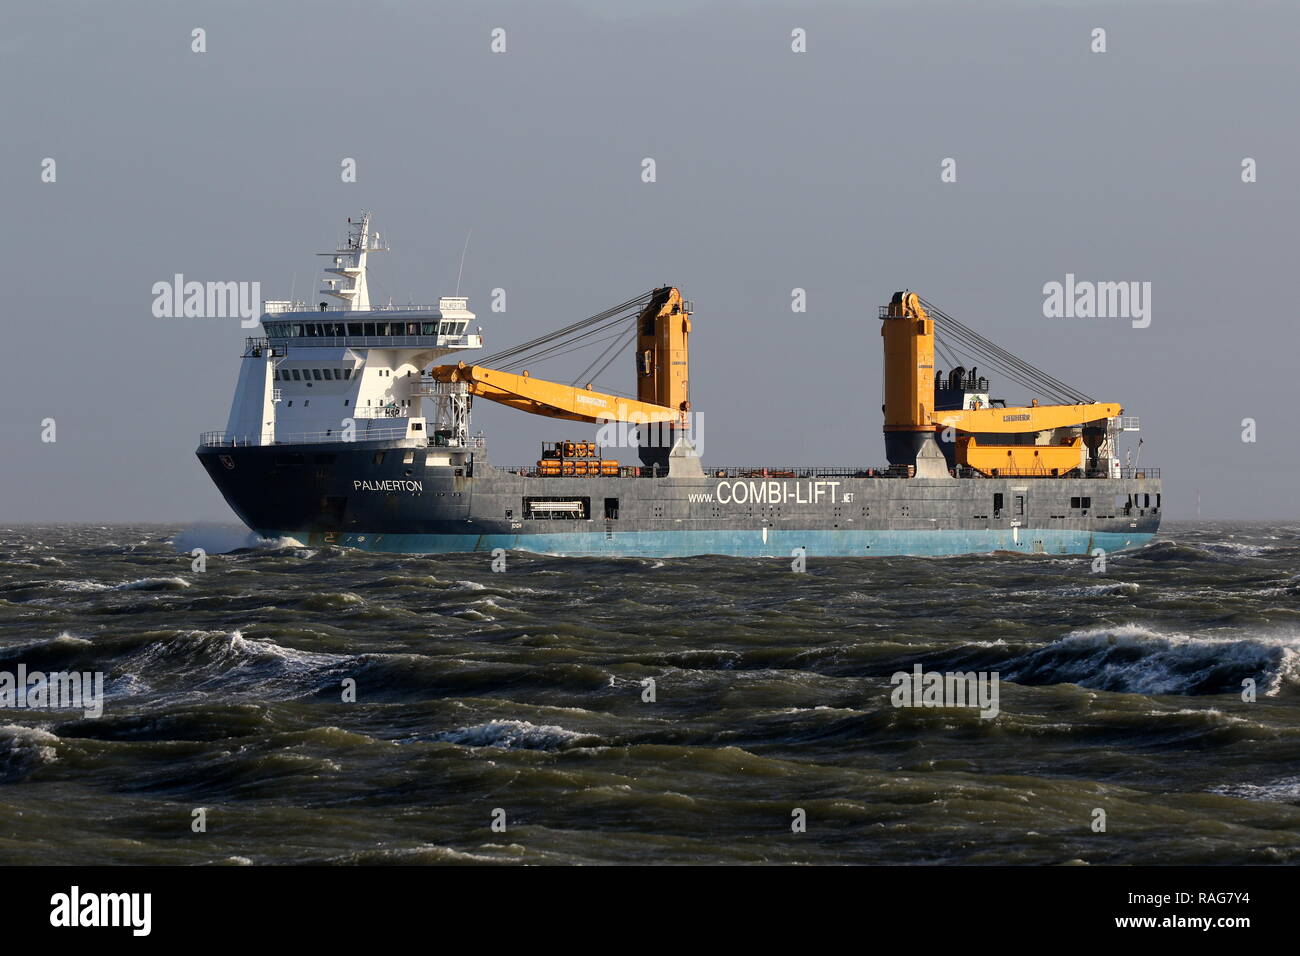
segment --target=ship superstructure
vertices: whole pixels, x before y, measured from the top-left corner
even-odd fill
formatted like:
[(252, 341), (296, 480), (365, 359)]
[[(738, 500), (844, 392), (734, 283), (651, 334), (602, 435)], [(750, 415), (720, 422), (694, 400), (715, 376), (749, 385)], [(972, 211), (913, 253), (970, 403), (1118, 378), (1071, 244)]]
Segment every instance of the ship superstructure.
[[(262, 338), (247, 340), (227, 429), (203, 435), (197, 455), (237, 514), (259, 534), (384, 551), (429, 553), (510, 548), (566, 555), (789, 555), (796, 547), (820, 555), (955, 554), (1003, 550), (1070, 555), (1135, 547), (1155, 534), (1162, 506), (1159, 470), (1120, 463), (1119, 437), (1138, 426), (1117, 403), (1097, 402), (1006, 352), (912, 292), (899, 292), (882, 309), (886, 467), (705, 467), (692, 443), (689, 350), (693, 308), (675, 287), (662, 287), (513, 348), (469, 362), (453, 354), (483, 349), (464, 297), (443, 297), (436, 306), (372, 307), (367, 286), (367, 258), (385, 248), (366, 215), (351, 223), (348, 239), (332, 254), (321, 303), (266, 302)], [(536, 464), (504, 468), (491, 464), (485, 439), (470, 435), (469, 419), (475, 397), (554, 419), (602, 426), (596, 441), (568, 438), (547, 442)], [(530, 365), (592, 340), (608, 344), (578, 379), (567, 385), (531, 374)], [(961, 354), (980, 357), (1047, 401), (1009, 406)], [(621, 354), (620, 346), (632, 350), (636, 397), (595, 389), (593, 380)], [(633, 447), (611, 448), (606, 435), (611, 425), (632, 425)], [(936, 353), (949, 356), (948, 369), (937, 368)]]
[(318, 307), (299, 301), (266, 301), (261, 322), (266, 336), (247, 339), (234, 399), (225, 432), (205, 434), (203, 441), (250, 447), (328, 444), (353, 441), (408, 440), (420, 443), (431, 437), (423, 411), (426, 397), (448, 404), (457, 390), (442, 388), (422, 375), (428, 365), (451, 353), (482, 348), (482, 336), (469, 328), (475, 317), (463, 296), (442, 297), (436, 305), (372, 306), (368, 292), (367, 261), (371, 254), (387, 250), (378, 234), (371, 231), (369, 213), (349, 222), (348, 238), (333, 252), (318, 254), (331, 259)]

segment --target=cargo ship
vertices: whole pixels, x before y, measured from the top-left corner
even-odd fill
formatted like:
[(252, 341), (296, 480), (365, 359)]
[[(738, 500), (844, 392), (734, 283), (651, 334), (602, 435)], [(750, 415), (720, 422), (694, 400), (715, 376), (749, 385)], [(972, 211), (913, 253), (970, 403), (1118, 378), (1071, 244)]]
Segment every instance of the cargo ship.
[[(514, 550), (564, 556), (942, 556), (997, 552), (1081, 556), (1142, 546), (1157, 532), (1162, 505), (1160, 471), (1120, 457), (1121, 436), (1139, 426), (1117, 403), (1098, 402), (1014, 356), (911, 291), (895, 292), (879, 314), (884, 363), (882, 410), (885, 466), (706, 466), (696, 449), (698, 414), (691, 404), (689, 354), (694, 308), (675, 287), (661, 287), (518, 346), (467, 363), (484, 345), (465, 296), (442, 297), (433, 305), (372, 306), (367, 283), (367, 257), (385, 249), (367, 214), (349, 222), (349, 236), (330, 254), (320, 304), (271, 300), (263, 303), (262, 336), (246, 339), (227, 427), (202, 434), (196, 455), (234, 512), (259, 536), (383, 552), (432, 553)], [(562, 433), (545, 442), (537, 461), (519, 467), (492, 464), (485, 436), (470, 434), (474, 399), (491, 401), (551, 419), (598, 426), (594, 439)], [(535, 364), (580, 347), (604, 347), (572, 385), (529, 374)], [(630, 349), (636, 397), (595, 389), (593, 380)], [(1034, 396), (1024, 405), (995, 398), (976, 361), (1000, 372)]]

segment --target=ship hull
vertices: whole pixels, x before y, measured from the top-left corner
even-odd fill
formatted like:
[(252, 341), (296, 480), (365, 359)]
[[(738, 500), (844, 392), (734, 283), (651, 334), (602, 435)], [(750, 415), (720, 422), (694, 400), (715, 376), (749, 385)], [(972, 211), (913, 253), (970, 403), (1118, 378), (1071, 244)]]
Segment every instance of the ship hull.
[(848, 470), (801, 469), (796, 472), (728, 471), (690, 477), (537, 477), (492, 467), (478, 451), (447, 467), (445, 450), (386, 443), (199, 448), (199, 459), (244, 524), (266, 538), (291, 538), (308, 545), (330, 544), (386, 553), (440, 553), (512, 550), (567, 556), (631, 556), (665, 558), (707, 554), (785, 558), (801, 547), (810, 556), (943, 556), (997, 552), (1056, 555), (1083, 555), (1141, 547), (1157, 532), (1161, 507), (1160, 479), (886, 478)]

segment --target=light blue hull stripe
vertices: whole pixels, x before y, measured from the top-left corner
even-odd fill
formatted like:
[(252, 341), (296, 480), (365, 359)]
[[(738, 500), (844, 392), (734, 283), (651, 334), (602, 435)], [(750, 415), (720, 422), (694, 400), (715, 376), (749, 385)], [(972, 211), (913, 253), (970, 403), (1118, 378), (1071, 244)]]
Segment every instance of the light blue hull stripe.
[(460, 534), (403, 534), (341, 533), (331, 535), (260, 530), (266, 538), (291, 538), (310, 545), (331, 544), (383, 553), (444, 553), (490, 551), (498, 548), (561, 556), (674, 557), (713, 554), (753, 557), (789, 557), (795, 548), (805, 547), (809, 556), (945, 556), (1006, 551), (1028, 553), (1087, 555), (1099, 547), (1108, 553), (1144, 546), (1154, 535), (1136, 532), (1100, 532), (1060, 529), (1020, 529), (1018, 536), (1009, 529), (965, 530), (860, 530), (848, 529), (794, 530), (768, 529), (765, 541), (762, 529), (738, 530), (684, 530), (605, 532), (464, 535)]

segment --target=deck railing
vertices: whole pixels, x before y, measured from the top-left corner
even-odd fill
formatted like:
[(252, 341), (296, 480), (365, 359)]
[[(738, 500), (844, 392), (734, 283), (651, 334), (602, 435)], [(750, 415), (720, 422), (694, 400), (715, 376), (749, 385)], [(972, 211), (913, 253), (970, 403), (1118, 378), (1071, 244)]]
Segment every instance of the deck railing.
[[(272, 441), (263, 441), (258, 435), (233, 435), (224, 431), (205, 431), (200, 434), (200, 447), (253, 447), (296, 444), (349, 443), (373, 441), (390, 441), (406, 439), (408, 430), (404, 427), (358, 428), (351, 438), (345, 438), (341, 428), (324, 431), (289, 433), (276, 433)], [(485, 448), (485, 439), (481, 436), (468, 437), (464, 445), (441, 444), (437, 436), (431, 436), (424, 440), (428, 447), (446, 448), (452, 450)], [(418, 443), (419, 438), (411, 440)]]
[[(291, 302), (285, 301), (265, 300), (263, 304), (263, 314), (279, 316), (288, 315), (300, 315), (304, 317), (322, 313), (329, 314), (349, 311), (354, 316), (366, 315), (365, 311), (350, 310), (344, 305), (328, 304), (326, 309), (320, 309), (319, 305), (312, 307), (302, 300)], [(371, 305), (369, 312), (390, 314), (404, 312), (441, 314), (441, 304)]]
[(275, 336), (270, 338), (246, 339), (243, 356), (260, 355), (262, 350), (273, 347), (275, 356), (284, 356), (287, 348), (342, 348), (346, 347), (367, 348), (408, 348), (471, 349), (482, 347), (482, 337), (477, 334), (458, 335), (370, 335), (317, 337), (313, 336)]
[[(779, 467), (745, 466), (704, 466), (703, 470), (705, 478), (769, 480), (793, 479), (797, 480), (835, 478), (910, 478), (913, 470), (907, 466), (864, 467), (858, 466), (826, 466), (818, 467), (796, 466)], [(1047, 469), (1018, 472), (1004, 472), (994, 476), (986, 476), (974, 469), (962, 467), (957, 469), (954, 477), (972, 479), (986, 478), (1059, 480), (1085, 477), (1105, 480), (1108, 476), (1104, 474), (1087, 476), (1053, 474)], [(624, 465), (619, 468), (618, 477), (631, 478), (637, 477), (662, 478), (669, 476), (667, 467)], [(525, 477), (601, 477), (598, 475), (560, 475), (540, 472), (535, 465), (501, 466), (502, 470)], [(1160, 468), (1121, 468), (1121, 478), (1160, 478)]]
[(274, 445), (333, 443), (399, 440), (407, 437), (407, 430), (405, 426), (382, 428), (359, 428), (350, 437), (346, 437), (342, 428), (323, 431), (288, 433), (275, 433), (273, 440), (267, 441), (258, 435), (235, 435), (222, 431), (207, 431), (200, 434), (200, 447), (254, 447)]

